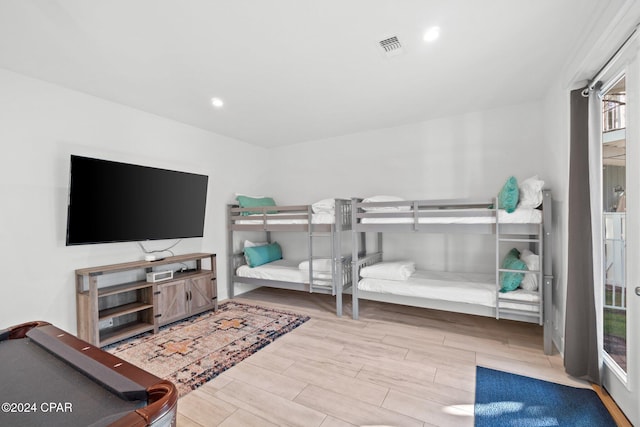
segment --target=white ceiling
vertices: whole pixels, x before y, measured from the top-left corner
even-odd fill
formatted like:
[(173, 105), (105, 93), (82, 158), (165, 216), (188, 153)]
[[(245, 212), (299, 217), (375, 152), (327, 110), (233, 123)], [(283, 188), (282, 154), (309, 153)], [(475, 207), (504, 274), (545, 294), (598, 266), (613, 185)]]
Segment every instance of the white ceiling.
[[(622, 0), (146, 0), (0, 0), (0, 67), (77, 90), (261, 146), (272, 147), (391, 126), (540, 99), (550, 85), (574, 58), (583, 40), (593, 38), (594, 23)], [(402, 55), (386, 58), (376, 43), (390, 35), (396, 35), (404, 46)], [(433, 24), (441, 27), (441, 38), (431, 45), (422, 41), (422, 33)], [(214, 95), (226, 102), (223, 109), (214, 109), (209, 102)]]

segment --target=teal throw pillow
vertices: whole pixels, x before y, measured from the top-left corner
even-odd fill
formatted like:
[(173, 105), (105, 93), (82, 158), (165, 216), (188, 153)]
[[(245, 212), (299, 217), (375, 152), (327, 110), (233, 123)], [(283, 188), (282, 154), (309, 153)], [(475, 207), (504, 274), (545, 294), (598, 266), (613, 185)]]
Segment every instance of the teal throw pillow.
[(518, 204), (519, 198), (519, 189), (517, 181), (515, 177), (511, 176), (505, 183), (500, 191), (498, 195), (498, 205), (499, 209), (504, 209), (508, 213), (512, 213), (516, 208)]
[(244, 252), (247, 263), (251, 268), (282, 259), (282, 253), (280, 245), (276, 242), (270, 244), (261, 246), (245, 247)]
[[(270, 197), (265, 197), (257, 198), (239, 195), (236, 198), (241, 208), (247, 208), (269, 206), (276, 206), (274, 199)], [(263, 212), (259, 211), (248, 211), (240, 213), (243, 217), (251, 214), (259, 214)], [(266, 213), (270, 214), (277, 213), (277, 211), (267, 211)]]
[[(500, 272), (500, 284), (502, 293), (512, 291), (519, 287), (524, 277), (524, 273), (512, 272)], [(513, 270), (528, 270), (528, 269), (525, 263), (519, 259), (520, 253), (517, 249), (513, 248), (509, 252), (505, 257), (501, 265), (501, 268)]]

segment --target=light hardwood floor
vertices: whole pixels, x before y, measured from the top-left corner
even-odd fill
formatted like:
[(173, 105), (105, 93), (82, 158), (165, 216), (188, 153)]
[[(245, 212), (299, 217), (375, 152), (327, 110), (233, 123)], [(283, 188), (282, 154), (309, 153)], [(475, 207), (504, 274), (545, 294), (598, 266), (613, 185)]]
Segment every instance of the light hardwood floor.
[(284, 309), (311, 316), (310, 320), (196, 390), (181, 398), (178, 405), (178, 426), (269, 426), (276, 425), (337, 427), (345, 426), (472, 426), (476, 365), (484, 366), (578, 387), (589, 387), (589, 384), (572, 379), (564, 371), (560, 355), (545, 356), (542, 349), (542, 328), (531, 324), (366, 301), (361, 302), (360, 320), (352, 321), (348, 296), (343, 318), (335, 317), (333, 299), (329, 296), (274, 289), (260, 288), (235, 299), (239, 301)]

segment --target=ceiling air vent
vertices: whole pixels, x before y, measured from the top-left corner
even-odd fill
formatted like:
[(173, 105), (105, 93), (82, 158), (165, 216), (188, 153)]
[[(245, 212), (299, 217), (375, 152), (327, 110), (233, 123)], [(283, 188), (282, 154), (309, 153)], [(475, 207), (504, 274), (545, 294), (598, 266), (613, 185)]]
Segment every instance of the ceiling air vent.
[(403, 49), (401, 44), (397, 36), (392, 36), (379, 41), (379, 45), (387, 56), (394, 56), (402, 53)]

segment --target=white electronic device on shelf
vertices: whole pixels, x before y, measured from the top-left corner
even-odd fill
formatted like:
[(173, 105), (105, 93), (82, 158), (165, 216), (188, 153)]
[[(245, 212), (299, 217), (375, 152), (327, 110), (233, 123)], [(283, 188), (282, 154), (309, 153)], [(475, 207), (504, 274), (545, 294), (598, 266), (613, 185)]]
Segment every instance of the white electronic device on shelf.
[(144, 257), (145, 261), (153, 262), (154, 261), (158, 261), (164, 259), (164, 256), (159, 254), (149, 253), (144, 255), (146, 256)]
[(146, 274), (146, 281), (150, 283), (154, 283), (166, 280), (169, 280), (173, 278), (173, 272), (172, 270), (168, 270), (166, 271), (162, 271), (150, 272)]

